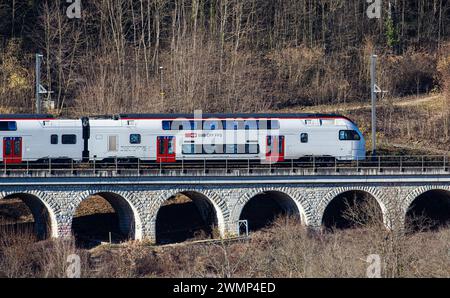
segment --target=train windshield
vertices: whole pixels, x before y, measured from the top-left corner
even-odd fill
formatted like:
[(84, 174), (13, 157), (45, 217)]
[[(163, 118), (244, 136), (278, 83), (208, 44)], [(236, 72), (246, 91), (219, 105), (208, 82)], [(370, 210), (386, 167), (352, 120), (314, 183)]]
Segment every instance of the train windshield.
[(361, 140), (361, 136), (359, 135), (357, 131), (353, 130), (341, 130), (339, 133), (339, 140), (344, 141), (357, 141)]

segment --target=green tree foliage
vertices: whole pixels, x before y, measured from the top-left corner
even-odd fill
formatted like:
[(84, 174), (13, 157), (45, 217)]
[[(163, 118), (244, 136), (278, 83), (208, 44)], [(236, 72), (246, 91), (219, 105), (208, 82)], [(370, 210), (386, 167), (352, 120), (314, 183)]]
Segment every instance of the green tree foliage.
[(394, 25), (392, 18), (387, 18), (385, 26), (386, 28), (386, 33), (387, 43), (388, 47), (393, 48), (398, 45), (398, 37), (397, 30)]

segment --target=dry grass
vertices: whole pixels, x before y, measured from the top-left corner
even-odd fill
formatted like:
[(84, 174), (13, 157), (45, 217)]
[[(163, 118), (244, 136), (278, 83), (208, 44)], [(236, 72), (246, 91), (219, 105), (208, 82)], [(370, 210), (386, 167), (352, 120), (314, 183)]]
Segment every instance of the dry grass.
[(418, 233), (407, 236), (380, 230), (376, 233), (371, 229), (354, 229), (322, 234), (312, 234), (294, 222), (279, 219), (271, 229), (257, 233), (247, 242), (229, 244), (201, 245), (191, 245), (161, 248), (153, 248), (133, 243), (117, 250), (104, 250), (101, 254), (101, 265), (95, 276), (122, 277), (276, 277), (366, 277), (367, 257), (372, 254), (380, 254), (383, 264), (382, 277), (450, 277), (450, 230), (444, 230), (434, 233)]
[(82, 266), (86, 269), (85, 263), (87, 259), (86, 252), (76, 249), (74, 239), (56, 240), (50, 240), (38, 242), (31, 229), (9, 229), (2, 226), (0, 229), (0, 276), (11, 278), (27, 278), (31, 277), (48, 278), (61, 278), (66, 276), (66, 268), (70, 265), (67, 261), (69, 255), (78, 254), (82, 260)]
[[(271, 226), (252, 234), (251, 238), (237, 242), (203, 243), (167, 246), (156, 246), (143, 242), (130, 242), (120, 245), (98, 247), (92, 250), (76, 249), (75, 239), (38, 241), (30, 229), (10, 229), (6, 226), (0, 226), (0, 276), (9, 277), (65, 277), (68, 265), (67, 257), (75, 253), (81, 257), (82, 265), (81, 273), (83, 277), (109, 277), (113, 278), (136, 277), (328, 277), (365, 277), (368, 266), (367, 257), (373, 254), (380, 255), (382, 262), (382, 277), (450, 277), (450, 227), (434, 231), (427, 230), (432, 223), (421, 217), (414, 219), (414, 226), (419, 225), (423, 228), (419, 231), (410, 230), (410, 226), (404, 227), (402, 222), (390, 221), (393, 230), (386, 230), (376, 200), (365, 200), (360, 204), (346, 204), (342, 214), (343, 218), (353, 223), (350, 229), (325, 231), (312, 231), (301, 225), (296, 217), (281, 217), (276, 219)], [(402, 218), (397, 212), (404, 212), (392, 205), (389, 214), (389, 218)], [(185, 200), (184, 196), (178, 196), (178, 200)]]
[(423, 232), (411, 234), (396, 232), (390, 232), (380, 228), (366, 227), (355, 229), (336, 231), (332, 233), (312, 233), (298, 224), (296, 220), (279, 218), (271, 228), (255, 233), (250, 240), (242, 242), (161, 247), (148, 246), (144, 243), (131, 242), (118, 247), (103, 246), (90, 251), (76, 249), (72, 240), (34, 243), (34, 239), (27, 234), (16, 235), (12, 238), (3, 237), (0, 246), (0, 261), (1, 275), (9, 277), (64, 277), (69, 254), (76, 253), (82, 256), (82, 277), (110, 277), (114, 278), (133, 277), (365, 277), (368, 264), (366, 260), (370, 254), (380, 254), (382, 261), (382, 277), (450, 277), (450, 229), (444, 229), (437, 232)]
[[(380, 255), (382, 262), (382, 277), (450, 277), (450, 228), (442, 229), (436, 232), (426, 232), (426, 221), (422, 218), (417, 218), (422, 224), (423, 230), (413, 233), (401, 223), (391, 221), (392, 230), (387, 230), (379, 213), (379, 208), (374, 200), (366, 200), (361, 204), (347, 204), (343, 214), (346, 219), (354, 223), (353, 228), (344, 230), (335, 230), (331, 232), (314, 232), (301, 225), (295, 217), (278, 217), (271, 226), (253, 234), (250, 239), (238, 242), (221, 242), (217, 244), (195, 244), (159, 247), (148, 246), (132, 242), (116, 250), (104, 249), (96, 256), (103, 260), (97, 274), (106, 274), (110, 277), (126, 276), (137, 277), (159, 276), (164, 277), (355, 277), (366, 277), (367, 257), (373, 254)], [(390, 214), (390, 218), (401, 218), (395, 213), (401, 210), (393, 206)]]

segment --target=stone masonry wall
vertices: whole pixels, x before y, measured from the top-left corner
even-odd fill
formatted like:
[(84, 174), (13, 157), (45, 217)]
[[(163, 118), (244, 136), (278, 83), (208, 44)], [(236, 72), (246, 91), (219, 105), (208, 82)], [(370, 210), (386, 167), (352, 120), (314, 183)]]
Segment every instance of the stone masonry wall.
[(168, 185), (141, 185), (75, 186), (71, 185), (63, 186), (34, 186), (30, 185), (16, 186), (2, 186), (0, 190), (0, 200), (12, 197), (20, 197), (20, 194), (29, 194), (41, 202), (47, 208), (50, 219), (52, 237), (66, 237), (71, 235), (72, 220), (78, 205), (93, 194), (113, 194), (114, 199), (112, 203), (120, 217), (120, 223), (122, 227), (133, 227), (132, 235), (139, 240), (146, 239), (155, 240), (155, 227), (158, 211), (163, 203), (173, 195), (182, 192), (194, 192), (209, 200), (215, 211), (220, 232), (224, 236), (235, 234), (237, 228), (236, 224), (245, 205), (248, 201), (260, 193), (269, 191), (288, 195), (293, 201), (304, 224), (313, 228), (320, 227), (325, 209), (333, 199), (344, 192), (357, 190), (369, 193), (376, 199), (383, 213), (385, 223), (388, 227), (392, 224), (390, 217), (394, 214), (393, 210), (400, 208), (403, 213), (394, 215), (403, 220), (408, 208), (417, 197), (427, 191), (437, 189), (450, 191), (450, 185), (446, 183), (439, 183), (424, 185), (419, 183), (373, 184), (368, 183), (350, 184), (270, 184), (263, 187), (259, 185), (179, 185), (175, 187)]

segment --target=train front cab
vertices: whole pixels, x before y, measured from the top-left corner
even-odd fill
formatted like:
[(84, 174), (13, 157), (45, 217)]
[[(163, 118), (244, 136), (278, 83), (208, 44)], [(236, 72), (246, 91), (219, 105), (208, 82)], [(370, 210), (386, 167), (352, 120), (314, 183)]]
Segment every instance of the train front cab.
[(351, 128), (339, 131), (339, 141), (346, 143), (346, 147), (347, 145), (350, 153), (351, 151), (351, 156), (346, 156), (338, 157), (338, 160), (352, 160), (357, 161), (357, 160), (361, 161), (366, 159), (366, 155), (365, 140), (363, 135), (356, 126), (352, 126)]

